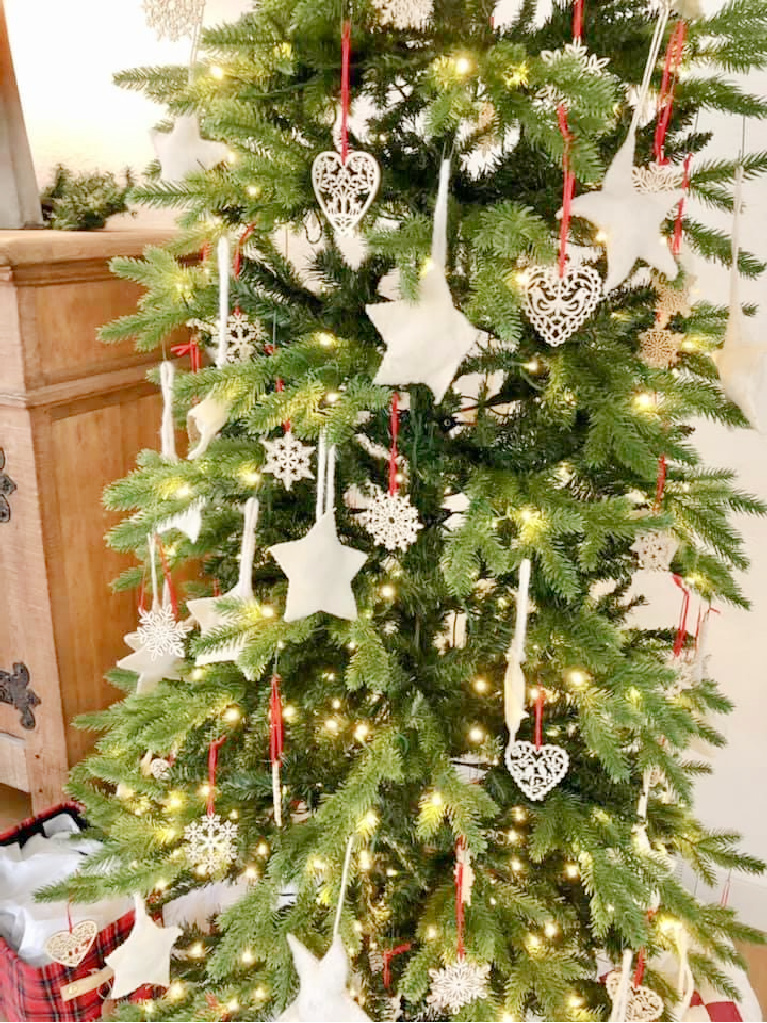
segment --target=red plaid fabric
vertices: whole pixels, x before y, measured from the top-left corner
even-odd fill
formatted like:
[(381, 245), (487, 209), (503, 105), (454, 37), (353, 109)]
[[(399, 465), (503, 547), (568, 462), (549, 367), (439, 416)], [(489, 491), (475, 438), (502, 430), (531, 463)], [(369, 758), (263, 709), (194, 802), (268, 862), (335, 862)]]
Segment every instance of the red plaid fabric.
[[(60, 993), (61, 986), (88, 977), (91, 973), (104, 967), (104, 958), (126, 940), (133, 927), (135, 914), (131, 911), (100, 932), (87, 956), (78, 967), (71, 969), (55, 964), (41, 968), (31, 966), (23, 962), (4, 940), (0, 939), (0, 1020), (22, 1023), (57, 1023), (61, 1021), (76, 1023), (99, 1020), (102, 1014), (103, 996), (99, 991), (92, 991), (68, 1003), (63, 1002)], [(81, 827), (85, 823), (76, 804), (63, 804), (0, 835), (0, 844), (5, 845), (18, 841), (22, 846), (34, 834), (43, 834), (43, 823), (62, 814), (70, 814)]]
[(742, 1023), (743, 1018), (737, 1004), (729, 1000), (712, 1000), (707, 1002), (696, 992), (693, 997), (689, 1011), (685, 1016), (686, 1023)]

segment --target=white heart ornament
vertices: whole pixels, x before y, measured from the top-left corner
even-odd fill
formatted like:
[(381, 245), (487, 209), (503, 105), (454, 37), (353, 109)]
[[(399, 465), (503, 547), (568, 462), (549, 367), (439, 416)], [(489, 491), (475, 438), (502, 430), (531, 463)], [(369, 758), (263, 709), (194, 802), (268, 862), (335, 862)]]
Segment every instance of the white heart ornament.
[(561, 277), (557, 266), (536, 266), (528, 269), (525, 301), (527, 315), (536, 330), (550, 346), (556, 347), (564, 343), (595, 311), (601, 299), (603, 291), (602, 280), (594, 267), (582, 264), (566, 268)]
[(73, 929), (54, 933), (45, 942), (45, 951), (54, 962), (65, 967), (72, 968), (79, 966), (84, 960), (94, 943), (98, 932), (97, 924), (91, 920), (85, 920), (75, 925)]
[(380, 167), (373, 156), (365, 152), (350, 152), (345, 163), (337, 152), (320, 153), (314, 160), (312, 171), (312, 181), (317, 200), (324, 214), (337, 233), (343, 236), (350, 236), (372, 204), (380, 185)]
[[(630, 984), (629, 987), (625, 1018), (628, 1023), (651, 1023), (658, 1020), (664, 1010), (664, 1004), (662, 998), (655, 992), (647, 987)], [(613, 1002), (618, 993), (621, 983), (621, 970), (614, 970), (608, 976), (606, 982), (607, 991)]]
[(505, 755), (506, 765), (516, 784), (531, 799), (537, 801), (542, 800), (566, 775), (569, 764), (569, 757), (566, 750), (556, 744), (544, 744), (538, 749), (532, 742), (515, 740), (510, 742)]

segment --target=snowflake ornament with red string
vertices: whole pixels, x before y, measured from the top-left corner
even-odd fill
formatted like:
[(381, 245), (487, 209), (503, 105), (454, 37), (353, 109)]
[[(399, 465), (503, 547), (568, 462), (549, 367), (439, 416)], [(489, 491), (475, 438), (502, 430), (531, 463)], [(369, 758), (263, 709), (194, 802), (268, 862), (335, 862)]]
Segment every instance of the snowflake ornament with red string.
[(169, 605), (156, 607), (140, 611), (140, 624), (137, 631), (140, 642), (154, 660), (160, 659), (165, 655), (183, 659), (185, 651), (184, 643), (186, 635), (191, 629), (191, 623), (177, 621), (173, 607)]
[(641, 569), (650, 571), (667, 572), (679, 548), (679, 542), (671, 530), (664, 531), (649, 531), (638, 536), (631, 548), (636, 553)]
[(185, 849), (188, 862), (202, 874), (212, 875), (221, 873), (234, 862), (237, 856), (238, 825), (233, 820), (223, 820), (215, 811), (215, 790), (219, 751), (227, 737), (223, 736), (209, 744), (208, 759), (208, 800), (206, 813), (201, 818), (186, 825), (184, 831)]
[[(238, 308), (227, 316), (225, 335), (225, 352), (224, 356), (226, 364), (240, 364), (249, 361), (266, 336), (261, 325), (250, 320), (247, 315)], [(193, 319), (188, 322), (188, 326), (206, 336), (208, 345), (218, 349), (220, 345), (220, 324), (214, 321)]]
[(404, 551), (418, 539), (418, 532), (422, 527), (418, 517), (418, 512), (407, 495), (400, 493), (398, 474), (399, 399), (396, 393), (392, 400), (390, 420), (391, 444), (389, 455), (389, 479), (388, 492), (372, 485), (368, 488), (368, 498), (360, 521), (373, 538), (375, 543), (383, 546), (388, 550), (399, 550)]
[(680, 347), (685, 335), (657, 326), (640, 333), (640, 357), (645, 364), (652, 368), (663, 368), (667, 369), (677, 365), (679, 358)]
[(271, 440), (262, 439), (261, 442), (266, 450), (267, 459), (262, 468), (263, 472), (272, 476), (284, 485), (286, 490), (290, 491), (293, 484), (303, 479), (314, 479), (314, 474), (310, 465), (312, 456), (316, 450), (315, 446), (305, 445), (294, 436), (289, 428), (283, 435)]

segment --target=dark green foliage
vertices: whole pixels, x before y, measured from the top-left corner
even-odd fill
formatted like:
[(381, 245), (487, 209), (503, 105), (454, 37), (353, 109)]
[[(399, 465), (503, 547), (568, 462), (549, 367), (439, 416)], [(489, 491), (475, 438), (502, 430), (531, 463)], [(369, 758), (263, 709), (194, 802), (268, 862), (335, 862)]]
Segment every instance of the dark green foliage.
[[(236, 159), (175, 186), (151, 182), (139, 191), (145, 201), (182, 208), (180, 237), (141, 260), (117, 260), (114, 271), (147, 289), (137, 312), (103, 329), (105, 341), (134, 337), (140, 350), (165, 349), (179, 326), (217, 314), (216, 268), (197, 256), (225, 230), (251, 233), (233, 298), (276, 344), (244, 364), (179, 376), (175, 393), (178, 422), (206, 394), (229, 402), (229, 423), (201, 459), (171, 463), (144, 451), (133, 474), (109, 487), (106, 502), (127, 516), (109, 535), (113, 546), (146, 559), (148, 532), (198, 498), (208, 501), (198, 542), (173, 533), (166, 546), (171, 567), (183, 569), (187, 597), (228, 591), (237, 580), (242, 503), (256, 491), (261, 502), (253, 600), (211, 637), (190, 637), (185, 677), (138, 696), (130, 672), (109, 675), (127, 694), (123, 702), (82, 722), (101, 734), (95, 754), (73, 775), (72, 790), (107, 843), (105, 854), (73, 883), (75, 898), (158, 888), (163, 901), (201, 884), (182, 854), (182, 828), (203, 812), (207, 745), (224, 730), (216, 809), (240, 818), (239, 872), (260, 879), (205, 940), (208, 956), (173, 965), (187, 985), (184, 1002), (157, 1000), (154, 1020), (218, 1019), (235, 998), (237, 1019), (262, 1020), (280, 1012), (295, 991), (285, 937), (291, 931), (319, 954), (328, 948), (348, 835), (359, 836), (341, 928), (371, 1018), (385, 1018), (387, 993), (370, 954), (405, 943), (412, 947), (391, 963), (408, 1019), (423, 1011), (430, 970), (457, 953), (452, 876), (456, 838), (466, 839), (477, 875), (466, 924), (467, 955), (494, 966), (487, 999), (463, 1009), (460, 1019), (521, 1018), (531, 1010), (550, 1020), (597, 1020), (609, 1015), (604, 989), (594, 981), (595, 953), (673, 949), (673, 918), (693, 937), (695, 974), (729, 990), (720, 966), (737, 958), (730, 939), (760, 940), (725, 908), (701, 905), (668, 872), (667, 857), (683, 858), (705, 882), (719, 869), (762, 870), (730, 834), (712, 834), (696, 820), (691, 806), (694, 778), (707, 769), (689, 756), (692, 742), (723, 743), (711, 716), (731, 709), (712, 679), (680, 685), (669, 659), (675, 633), (632, 627), (629, 585), (637, 565), (630, 547), (641, 531), (672, 528), (681, 543), (672, 566), (706, 599), (744, 604), (736, 578), (746, 559), (730, 513), (765, 513), (761, 502), (735, 489), (730, 472), (704, 467), (690, 439), (695, 415), (742, 427), (744, 417), (722, 394), (710, 355), (722, 341), (727, 312), (702, 301), (672, 325), (686, 336), (678, 371), (652, 369), (639, 359), (639, 334), (653, 322), (655, 289), (646, 283), (619, 288), (565, 346), (546, 347), (524, 317), (519, 271), (529, 262), (551, 262), (555, 257), (563, 145), (554, 110), (537, 102), (541, 89), (552, 88), (568, 99), (579, 188), (597, 186), (631, 119), (625, 89), (640, 82), (653, 24), (633, 0), (586, 4), (585, 39), (595, 54), (612, 58), (607, 75), (582, 74), (573, 56), (541, 59), (569, 38), (571, 7), (558, 3), (546, 25), (534, 27), (535, 3), (523, 3), (512, 27), (493, 30), (487, 0), (437, 0), (433, 24), (421, 32), (382, 29), (368, 0), (353, 0), (352, 92), (374, 101), (366, 138), (351, 143), (375, 154), (384, 170), (381, 193), (364, 225), (369, 246), (355, 266), (317, 216), (310, 172), (313, 156), (330, 146), (338, 95), (341, 0), (262, 0), (251, 15), (205, 33), (206, 58), (190, 79), (173, 67), (121, 74), (120, 83), (167, 103), (172, 113), (196, 110), (206, 134), (226, 140)], [(492, 340), (460, 372), (503, 371), (499, 393), (484, 390), (468, 411), (452, 391), (438, 407), (425, 387), (411, 385), (399, 437), (405, 486), (424, 524), (416, 544), (396, 557), (374, 547), (353, 506), (337, 501), (339, 534), (369, 557), (355, 584), (360, 620), (350, 624), (319, 614), (295, 625), (282, 622), (286, 581), (266, 548), (304, 535), (314, 518), (314, 484), (303, 480), (289, 494), (265, 474), (262, 435), (276, 435), (287, 418), (296, 436), (314, 444), (321, 430), (339, 447), (338, 494), (387, 480), (387, 465), (371, 445), (387, 446), (391, 389), (372, 384), (382, 344), (365, 311), (388, 273), (397, 268), (405, 295), (416, 297), (429, 251), (439, 161), (452, 153), (449, 278), (455, 302)], [(767, 103), (744, 92), (726, 73), (765, 64), (767, 19), (760, 1), (735, 0), (709, 21), (690, 25), (689, 53), (717, 74), (681, 77), (666, 149), (675, 158), (694, 153), (692, 190), (714, 208), (731, 209), (734, 162), (709, 159), (694, 120), (701, 107), (764, 117)], [(526, 678), (547, 692), (544, 736), (567, 746), (571, 767), (563, 783), (539, 804), (525, 799), (505, 768), (502, 688), (521, 561), (533, 562)], [(272, 671), (280, 673), (286, 706), (285, 827), (276, 828), (272, 817), (268, 712)], [(475, 179), (460, 163), (486, 135), (520, 137)], [(729, 263), (729, 238), (700, 222), (685, 221), (689, 242), (706, 257)], [(666, 778), (650, 795), (647, 850), (636, 838), (638, 795), (650, 767)], [(239, 661), (194, 669), (194, 657), (236, 637), (245, 640)], [(145, 752), (176, 753), (170, 782), (157, 782), (138, 767)], [(660, 455), (670, 463), (663, 501), (653, 507)], [(461, 493), (469, 500), (463, 519), (449, 521), (446, 499)], [(467, 644), (449, 642), (456, 614), (466, 615)], [(467, 784), (465, 770), (479, 755), (485, 764), (480, 784)], [(654, 128), (648, 125), (638, 139), (639, 157), (650, 159)], [(143, 570), (126, 571), (115, 586), (138, 589)], [(747, 176), (764, 173), (764, 153), (745, 158)], [(149, 1008), (125, 1006), (120, 1019), (149, 1019)], [(744, 252), (740, 271), (756, 276), (763, 266)], [(594, 242), (590, 225), (573, 223), (576, 241)], [(320, 239), (300, 272), (305, 236)], [(278, 895), (293, 885), (296, 904), (279, 908)], [(673, 993), (652, 970), (647, 979), (669, 999)], [(133, 794), (116, 800), (112, 789), (121, 780)], [(661, 896), (660, 915), (646, 915), (655, 892)]]
[(108, 217), (128, 211), (127, 199), (135, 184), (130, 168), (123, 173), (124, 181), (120, 182), (113, 173), (76, 174), (62, 165), (55, 167), (53, 183), (41, 192), (41, 203), (45, 223), (54, 229), (68, 231), (86, 231), (104, 228)]

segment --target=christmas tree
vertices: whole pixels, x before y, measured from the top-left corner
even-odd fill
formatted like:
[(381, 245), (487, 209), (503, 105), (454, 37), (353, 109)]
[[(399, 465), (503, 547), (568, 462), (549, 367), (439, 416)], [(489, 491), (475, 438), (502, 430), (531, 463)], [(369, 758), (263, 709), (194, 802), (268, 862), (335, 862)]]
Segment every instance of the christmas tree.
[[(136, 894), (142, 935), (144, 902), (181, 926), (167, 992), (120, 1007), (119, 1019), (656, 1019), (684, 1011), (696, 982), (732, 990), (724, 967), (738, 959), (733, 940), (760, 940), (726, 906), (702, 904), (678, 880), (674, 863), (684, 860), (706, 882), (722, 869), (762, 870), (731, 835), (707, 830), (692, 811), (694, 777), (706, 769), (691, 746), (723, 742), (710, 718), (730, 705), (706, 671), (704, 638), (711, 602), (745, 604), (734, 575), (746, 562), (730, 513), (766, 510), (696, 454), (689, 420), (699, 415), (740, 427), (753, 418), (733, 361), (743, 343), (742, 313), (696, 299), (691, 253), (729, 265), (730, 237), (689, 216), (689, 195), (721, 211), (740, 207), (732, 183), (767, 170), (767, 153), (711, 159), (696, 117), (703, 108), (764, 118), (767, 106), (730, 77), (765, 63), (767, 12), (761, 0), (732, 0), (707, 20), (694, 4), (616, 0), (557, 5), (542, 26), (528, 0), (505, 22), (482, 0), (263, 0), (237, 23), (205, 31), (193, 69), (150, 68), (121, 74), (120, 82), (166, 103), (175, 119), (158, 133), (159, 175), (139, 193), (146, 202), (179, 208), (181, 232), (171, 243), (114, 268), (147, 289), (137, 312), (104, 329), (105, 341), (135, 337), (139, 349), (161, 351), (162, 451), (144, 451), (135, 472), (109, 489), (107, 506), (127, 513), (109, 541), (139, 561), (116, 585), (137, 591), (141, 615), (131, 652), (109, 676), (126, 699), (83, 723), (100, 734), (95, 753), (74, 771), (71, 788), (106, 845), (66, 890), (77, 904), (111, 893)], [(679, 586), (682, 619), (651, 630), (637, 626), (638, 580), (652, 572)], [(127, 979), (124, 955), (114, 962), (116, 993), (160, 980), (136, 947)], [(735, 282), (764, 268), (735, 245)], [(174, 427), (189, 417), (190, 457), (177, 457)], [(178, 330), (192, 324), (192, 342), (178, 346)]]

